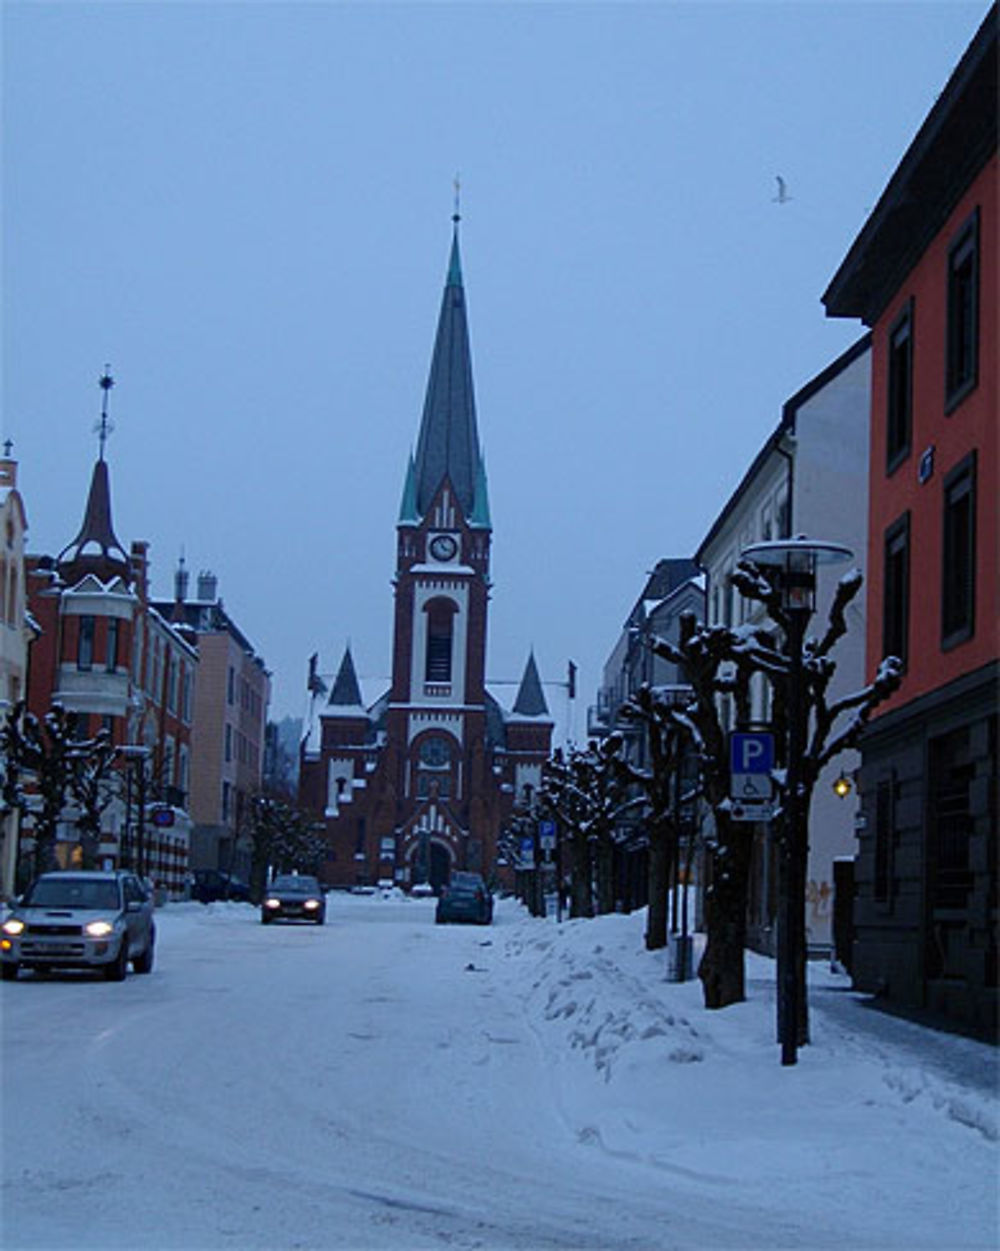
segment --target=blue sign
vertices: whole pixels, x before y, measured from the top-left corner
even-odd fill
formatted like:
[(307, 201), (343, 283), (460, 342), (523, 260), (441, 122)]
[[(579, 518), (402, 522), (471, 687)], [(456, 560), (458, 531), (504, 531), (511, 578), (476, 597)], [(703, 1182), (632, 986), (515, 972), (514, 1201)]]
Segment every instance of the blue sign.
[(730, 735), (730, 772), (735, 775), (752, 774), (769, 774), (774, 766), (774, 735), (769, 732), (735, 732)]
[[(774, 764), (774, 735), (769, 732), (733, 732), (730, 736), (730, 796), (742, 805), (768, 804), (773, 794), (771, 774)], [(737, 819), (752, 819), (738, 814)]]
[(551, 819), (543, 819), (539, 821), (538, 829), (541, 837), (554, 837), (556, 832), (555, 822)]

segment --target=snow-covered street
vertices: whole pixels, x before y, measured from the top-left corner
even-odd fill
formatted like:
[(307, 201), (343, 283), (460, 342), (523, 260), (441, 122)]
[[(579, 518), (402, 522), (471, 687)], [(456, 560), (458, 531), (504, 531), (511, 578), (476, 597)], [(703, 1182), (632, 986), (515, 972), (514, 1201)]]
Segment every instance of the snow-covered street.
[(3, 985), (3, 1247), (8, 1248), (396, 1248), (839, 1248), (994, 1247), (997, 1241), (997, 1056), (986, 1044), (931, 1032), (873, 1010), (840, 979), (817, 967), (812, 995), (814, 1040), (794, 1069), (781, 1069), (773, 1037), (773, 965), (749, 956), (749, 1002), (715, 1014), (702, 1010), (699, 983), (667, 984), (663, 956), (643, 950), (643, 914), (564, 923), (532, 920), (511, 900), (499, 900), (493, 928), (434, 926), (432, 901), (330, 895), (326, 927), (262, 927), (250, 905), (170, 905), (157, 912), (158, 952), (154, 973), (118, 985), (76, 976), (31, 977)]

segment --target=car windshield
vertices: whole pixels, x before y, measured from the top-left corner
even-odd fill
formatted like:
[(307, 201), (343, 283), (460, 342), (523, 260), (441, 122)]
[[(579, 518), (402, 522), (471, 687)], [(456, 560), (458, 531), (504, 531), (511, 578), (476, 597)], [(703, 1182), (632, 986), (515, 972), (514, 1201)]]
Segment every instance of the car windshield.
[(482, 892), (483, 888), (480, 882), (473, 881), (465, 880), (453, 881), (449, 886), (449, 893), (460, 895), (474, 895)]
[(104, 880), (41, 878), (31, 886), (25, 897), (26, 906), (92, 910), (113, 910), (119, 908), (119, 887), (115, 880)]
[(304, 876), (283, 876), (277, 878), (272, 884), (272, 890), (294, 892), (306, 894), (319, 894), (319, 887), (315, 878)]

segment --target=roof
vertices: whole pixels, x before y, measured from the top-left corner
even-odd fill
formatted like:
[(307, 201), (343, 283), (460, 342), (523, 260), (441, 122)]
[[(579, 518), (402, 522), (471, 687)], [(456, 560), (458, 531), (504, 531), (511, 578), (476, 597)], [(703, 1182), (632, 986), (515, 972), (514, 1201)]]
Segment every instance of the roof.
[(400, 520), (408, 520), (413, 509), (421, 517), (426, 514), (442, 481), (448, 478), (467, 520), (489, 515), (486, 500), (476, 498), (485, 487), (478, 436), (467, 318), (456, 227), (453, 238), (447, 280), (444, 289), (411, 482), (409, 472)]
[(528, 657), (520, 686), (512, 710), (515, 717), (527, 717), (532, 718), (548, 716), (548, 709), (533, 652)]
[(874, 324), (984, 165), (997, 149), (997, 6), (992, 5), (969, 46), (893, 174), (877, 204), (821, 298), (828, 316), (859, 317), (869, 326)]
[(364, 706), (356, 672), (349, 645), (346, 649), (332, 687), (328, 702), (328, 707), (333, 707), (342, 713), (347, 710), (362, 716), (368, 716)]
[(94, 466), (83, 522), (76, 538), (61, 551), (57, 559), (59, 574), (68, 582), (82, 577), (89, 572), (106, 580), (118, 574), (131, 582), (131, 568), (128, 556), (114, 533), (111, 515), (110, 484), (107, 462), (100, 458)]

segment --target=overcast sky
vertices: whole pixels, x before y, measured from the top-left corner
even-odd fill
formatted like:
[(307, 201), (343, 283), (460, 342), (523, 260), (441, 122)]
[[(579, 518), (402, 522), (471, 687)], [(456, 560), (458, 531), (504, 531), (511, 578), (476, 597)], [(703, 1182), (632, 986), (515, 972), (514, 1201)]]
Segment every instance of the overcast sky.
[[(533, 646), (544, 680), (563, 681), (568, 658), (581, 666), (573, 730), (582, 738), (604, 659), (655, 560), (693, 553), (792, 395), (864, 331), (860, 323), (826, 320), (819, 298), (989, 7), (985, 1), (728, 3), (22, 3), (3, 4), (3, 429), (13, 441), (33, 552), (56, 553), (77, 534), (96, 450), (104, 362), (115, 376), (109, 456), (117, 537), (150, 541), (155, 593), (169, 596), (177, 560), (216, 573), (225, 605), (274, 672), (272, 715), (301, 714), (309, 654), (332, 670), (350, 639), (359, 672), (375, 682), (389, 674), (395, 527), (408, 452), (416, 439), (450, 242), (453, 176), (461, 175), (461, 237), (480, 428), (489, 475), (494, 545), (488, 676), (516, 680)], [(566, 718), (565, 691), (548, 686), (552, 710)], [(785, 178), (791, 201), (775, 204), (776, 174)]]

